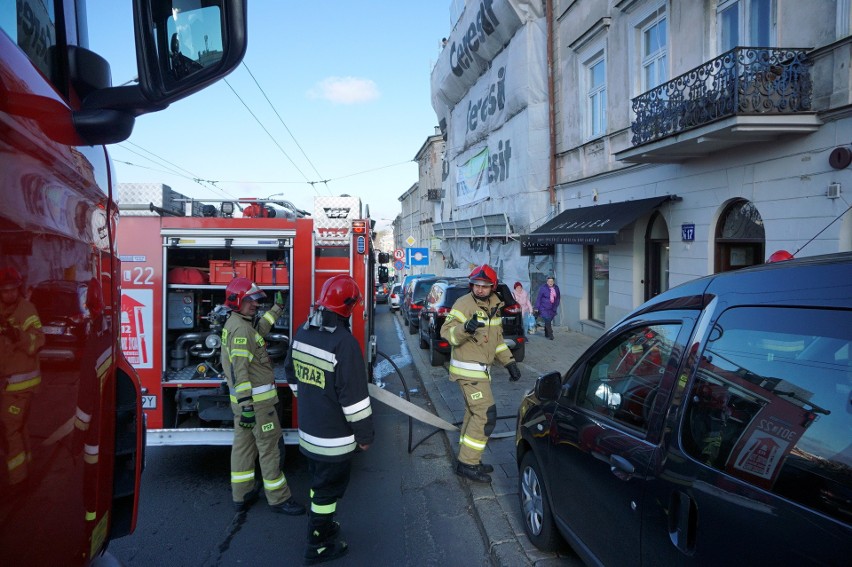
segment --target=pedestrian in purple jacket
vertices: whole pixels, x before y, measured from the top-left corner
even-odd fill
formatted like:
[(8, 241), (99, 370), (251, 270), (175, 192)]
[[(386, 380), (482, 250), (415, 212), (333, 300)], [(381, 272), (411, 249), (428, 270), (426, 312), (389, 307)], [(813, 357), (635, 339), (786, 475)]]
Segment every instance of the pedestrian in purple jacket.
[(552, 320), (555, 318), (560, 301), (561, 296), (559, 288), (555, 283), (555, 278), (551, 276), (546, 279), (546, 285), (540, 286), (534, 306), (535, 313), (544, 320), (545, 338), (553, 340)]

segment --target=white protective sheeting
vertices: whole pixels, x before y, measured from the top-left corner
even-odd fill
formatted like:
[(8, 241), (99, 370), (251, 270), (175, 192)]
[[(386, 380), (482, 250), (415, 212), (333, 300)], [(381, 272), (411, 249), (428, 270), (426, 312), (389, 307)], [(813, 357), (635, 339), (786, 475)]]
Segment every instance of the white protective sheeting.
[(443, 183), (444, 195), (444, 215), (441, 220), (453, 220), (506, 212), (516, 232), (524, 230), (545, 213), (547, 205), (548, 161), (548, 139), (547, 130), (548, 108), (546, 103), (540, 103), (524, 109), (487, 137), (484, 142), (451, 158), (446, 178)]
[(433, 107), (442, 125), (449, 121), (449, 112), (463, 97), (489, 67), (495, 55), (500, 52), (524, 22), (541, 18), (543, 9), (539, 0), (482, 0), (478, 2), (468, 1), (462, 15), (452, 32), (432, 72), (431, 78)]
[(509, 45), (494, 58), (491, 66), (470, 89), (450, 113), (448, 139), (452, 141), (452, 146), (448, 146), (447, 151), (451, 159), (460, 153), (482, 142), (488, 135), (528, 106), (547, 102), (546, 49), (546, 22), (543, 18), (523, 26), (515, 35)]
[[(480, 2), (469, 1), (432, 74), (432, 102), (446, 139), (443, 187), (444, 195), (439, 222), (469, 219), (500, 213), (507, 214), (513, 234), (527, 233), (547, 215), (549, 204), (548, 195), (549, 147), (546, 46), (547, 32), (542, 3), (538, 0), (484, 0)], [(444, 258), (443, 275), (467, 275), (474, 266), (487, 263), (496, 269), (501, 280), (508, 282), (521, 281), (529, 291), (531, 280), (552, 269), (552, 257), (522, 257), (519, 242), (510, 238), (456, 238), (441, 239), (439, 256)]]

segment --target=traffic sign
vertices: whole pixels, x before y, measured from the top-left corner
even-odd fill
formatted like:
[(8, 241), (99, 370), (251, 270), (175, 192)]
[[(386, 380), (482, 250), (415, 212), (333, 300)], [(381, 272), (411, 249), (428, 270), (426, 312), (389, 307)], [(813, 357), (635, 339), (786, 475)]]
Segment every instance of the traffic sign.
[(398, 260), (394, 262), (394, 266), (395, 270), (399, 271), (403, 270), (404, 266), (404, 262), (402, 260)]
[(429, 252), (428, 248), (406, 248), (407, 254), (406, 263), (410, 266), (429, 266)]
[(412, 237), (414, 236), (410, 236), (406, 239), (406, 242), (410, 248), (413, 244), (417, 241)]
[(395, 249), (393, 254), (395, 260), (403, 260), (405, 257), (405, 251), (401, 248), (397, 248), (399, 249)]

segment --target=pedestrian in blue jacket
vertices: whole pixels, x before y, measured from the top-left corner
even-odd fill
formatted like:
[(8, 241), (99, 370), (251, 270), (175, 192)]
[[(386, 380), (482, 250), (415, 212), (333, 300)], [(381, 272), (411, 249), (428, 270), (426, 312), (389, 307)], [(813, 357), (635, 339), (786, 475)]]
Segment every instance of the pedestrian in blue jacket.
[(560, 301), (561, 296), (559, 288), (556, 284), (553, 276), (549, 276), (546, 281), (546, 285), (540, 286), (534, 306), (535, 314), (541, 317), (544, 322), (545, 334), (545, 338), (553, 341), (553, 337), (552, 321), (556, 315)]

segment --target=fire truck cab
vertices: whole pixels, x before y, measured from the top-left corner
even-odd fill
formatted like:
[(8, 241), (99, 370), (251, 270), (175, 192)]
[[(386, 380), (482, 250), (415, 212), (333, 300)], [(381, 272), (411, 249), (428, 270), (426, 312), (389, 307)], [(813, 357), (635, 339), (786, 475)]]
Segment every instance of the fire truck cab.
[(233, 438), (233, 419), (227, 385), (220, 361), (222, 328), (230, 312), (223, 306), (225, 286), (235, 277), (248, 277), (266, 292), (266, 303), (259, 308), (258, 317), (271, 307), (276, 292), (284, 296), (284, 312), (264, 338), (273, 366), (279, 397), (278, 410), (286, 444), (298, 444), (297, 407), (286, 380), (284, 364), (293, 330), (305, 322), (324, 281), (337, 274), (352, 274), (362, 289), (366, 301), (353, 312), (353, 333), (365, 349), (368, 373), (374, 349), (372, 338), (372, 248), (369, 219), (362, 218), (360, 200), (348, 196), (316, 198), (313, 219), (297, 208), (254, 199), (234, 202), (194, 202), (160, 184), (121, 184), (119, 208), (123, 214), (117, 231), (122, 262), (121, 344), (126, 356), (140, 376), (143, 388), (143, 407), (147, 417), (149, 445), (229, 445)]
[[(0, 4), (0, 183), (4, 200), (0, 212), (0, 468), (0, 560), (6, 565), (87, 565), (102, 560), (109, 540), (134, 531), (144, 457), (144, 436), (139, 379), (119, 348), (121, 308), (119, 286), (121, 272), (114, 236), (119, 216), (114, 197), (115, 173), (105, 145), (128, 139), (137, 116), (160, 110), (224, 77), (241, 61), (246, 48), (245, 0), (133, 0), (138, 84), (113, 87), (109, 62), (89, 49), (86, 0), (3, 0)], [(178, 29), (208, 34), (210, 50), (198, 58), (172, 40)]]

